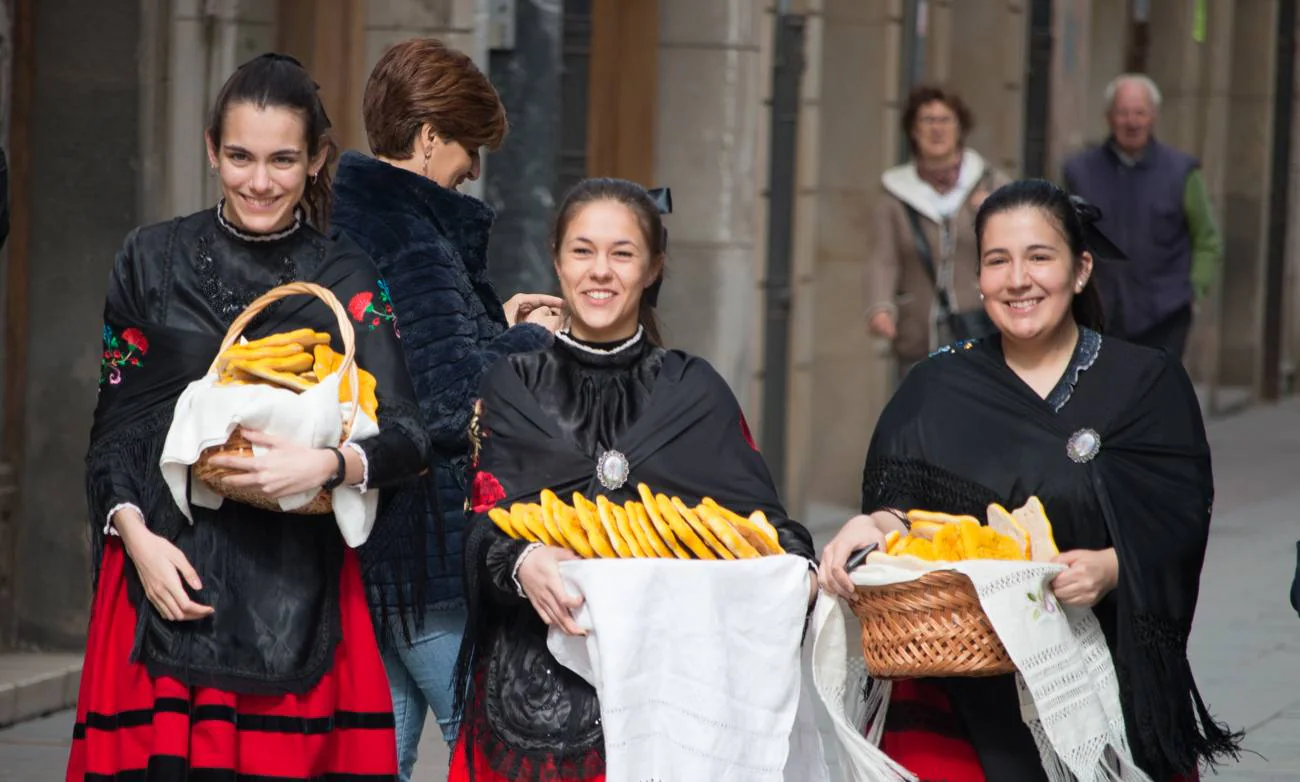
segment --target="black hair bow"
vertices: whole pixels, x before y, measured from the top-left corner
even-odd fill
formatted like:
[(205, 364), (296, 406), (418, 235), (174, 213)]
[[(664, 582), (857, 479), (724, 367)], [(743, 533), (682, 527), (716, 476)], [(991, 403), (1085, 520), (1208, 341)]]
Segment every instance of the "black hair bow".
[[(673, 210), (671, 191), (669, 187), (649, 189), (646, 191), (661, 215), (671, 214)], [(664, 276), (662, 269), (656, 281), (645, 290), (644, 297), (649, 306), (656, 307)], [(666, 250), (668, 237), (667, 229), (664, 227), (662, 235), (662, 245)]]

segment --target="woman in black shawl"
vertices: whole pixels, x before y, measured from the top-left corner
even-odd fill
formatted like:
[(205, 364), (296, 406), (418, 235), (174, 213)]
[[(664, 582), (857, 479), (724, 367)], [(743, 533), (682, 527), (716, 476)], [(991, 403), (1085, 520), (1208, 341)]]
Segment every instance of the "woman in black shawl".
[(704, 360), (661, 347), (653, 310), (662, 275), (666, 240), (660, 213), (668, 209), (664, 192), (659, 205), (643, 187), (620, 179), (582, 181), (568, 194), (559, 211), (552, 250), (571, 321), (549, 348), (499, 359), (484, 380), (476, 424), (477, 450), (471, 500), (473, 513), (466, 548), (467, 597), (470, 619), (459, 665), (457, 691), (469, 697), (449, 777), (450, 782), (524, 780), (597, 782), (605, 777), (604, 748), (596, 690), (556, 662), (545, 645), (548, 625), (581, 635), (571, 613), (582, 601), (565, 592), (557, 564), (574, 556), (563, 549), (512, 539), (499, 532), (485, 514), (492, 506), (537, 501), (542, 490), (607, 496), (616, 503), (635, 498), (639, 482), (694, 504), (707, 495), (738, 512), (765, 511), (787, 552), (812, 558), (811, 538), (802, 525), (788, 519), (762, 458), (751, 441), (739, 405), (723, 379)]
[[(132, 232), (113, 266), (106, 301), (100, 392), (87, 459), (87, 491), (98, 573), (67, 779), (394, 779), (396, 762), (391, 702), (354, 555), (331, 517), (267, 512), (227, 499), (217, 511), (194, 507), (192, 525), (175, 505), (158, 465), (177, 399), (188, 383), (203, 376), (231, 322), (258, 296), (289, 281), (311, 281), (334, 292), (355, 319), (357, 363), (377, 378), (379, 435), (337, 448), (310, 448), (251, 431), (248, 438), (263, 447), (256, 457), (222, 457), (224, 465), (242, 472), (226, 480), (277, 497), (345, 483), (375, 490), (414, 477), (424, 466), (429, 452), (381, 280), (355, 244), (328, 241), (320, 232), (328, 213), (329, 124), (312, 79), (295, 59), (266, 54), (240, 67), (222, 88), (207, 133), (209, 159), (224, 194), (216, 207)], [(245, 332), (250, 339), (307, 327), (331, 333), (333, 346), (342, 345), (335, 315), (315, 297), (291, 297), (264, 309)]]
[[(1054, 593), (1066, 605), (1092, 607), (1101, 622), (1118, 672), (1127, 733), (1135, 760), (1157, 782), (1196, 778), (1198, 765), (1236, 752), (1237, 736), (1214, 722), (1196, 690), (1186, 653), (1207, 541), (1213, 495), (1210, 455), (1197, 398), (1177, 357), (1100, 335), (1101, 311), (1091, 280), (1093, 257), (1084, 247), (1095, 234), (1096, 210), (1043, 180), (1007, 184), (987, 199), (977, 215), (981, 298), (1001, 334), (944, 348), (910, 373), (882, 414), (871, 443), (864, 472), (862, 515), (851, 520), (825, 549), (820, 576), (824, 589), (846, 596), (853, 588), (843, 567), (851, 552), (905, 527), (904, 511), (922, 509), (983, 517), (991, 501), (1014, 508), (1036, 494), (1044, 503), (1067, 569), (1053, 581)], [(1023, 721), (1011, 676), (983, 679), (922, 680), (897, 683), (881, 747), (923, 779), (1013, 781), (1045, 779), (1037, 749)]]

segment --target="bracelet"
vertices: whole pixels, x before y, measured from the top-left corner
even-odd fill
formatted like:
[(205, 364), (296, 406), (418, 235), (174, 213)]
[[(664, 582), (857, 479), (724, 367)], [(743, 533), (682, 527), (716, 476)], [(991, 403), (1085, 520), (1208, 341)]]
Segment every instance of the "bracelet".
[(333, 453), (337, 460), (337, 473), (332, 477), (322, 486), (322, 490), (328, 492), (332, 491), (343, 483), (346, 475), (346, 461), (340, 449), (330, 446), (327, 450)]
[(518, 573), (526, 557), (545, 544), (538, 542), (531, 542), (523, 549), (517, 558), (511, 573), (511, 577), (518, 595), (520, 598), (529, 599), (522, 585), (518, 579)]

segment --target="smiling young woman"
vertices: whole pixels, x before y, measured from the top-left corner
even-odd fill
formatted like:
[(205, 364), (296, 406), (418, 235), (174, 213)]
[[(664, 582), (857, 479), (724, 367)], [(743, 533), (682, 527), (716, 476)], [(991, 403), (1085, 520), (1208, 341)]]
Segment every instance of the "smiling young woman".
[[(87, 488), (97, 577), (67, 779), (262, 779), (394, 778), (397, 768), (392, 706), (356, 559), (331, 519), (266, 511), (228, 500), (215, 509), (193, 506), (191, 523), (173, 500), (158, 465), (179, 396), (191, 382), (204, 376), (230, 324), (255, 298), (288, 281), (311, 282), (329, 289), (339, 300), (371, 299), (384, 290), (369, 258), (349, 241), (331, 242), (316, 229), (328, 218), (328, 122), (311, 76), (293, 58), (269, 53), (238, 68), (220, 92), (207, 134), (209, 159), (220, 174), (223, 196), (219, 206), (133, 231), (112, 265), (105, 305), (101, 383), (87, 458)], [(248, 432), (258, 455), (216, 457), (238, 473), (225, 480), (278, 498), (341, 484), (387, 492), (422, 471), (430, 453), (397, 337), (390, 323), (377, 321), (356, 325), (356, 362), (378, 380), (378, 434), (334, 449), (316, 448), (264, 433)], [(263, 311), (244, 333), (255, 339), (304, 327), (330, 333), (333, 345), (342, 345), (337, 317), (319, 300), (296, 296)]]

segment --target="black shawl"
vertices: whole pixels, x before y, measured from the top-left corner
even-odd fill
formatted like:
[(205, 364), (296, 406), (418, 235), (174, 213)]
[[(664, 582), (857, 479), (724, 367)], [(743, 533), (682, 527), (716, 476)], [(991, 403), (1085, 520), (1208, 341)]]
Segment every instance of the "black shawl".
[[(1108, 337), (1093, 366), (1078, 376), (1073, 395), (1059, 411), (1038, 396), (1007, 367), (996, 338), (941, 353), (912, 369), (883, 413), (873, 437), (864, 473), (863, 510), (924, 508), (983, 517), (990, 500), (1015, 508), (1033, 494), (1043, 499), (1061, 549), (1115, 547), (1119, 562), (1119, 587), (1095, 608), (1107, 636), (1119, 676), (1126, 724), (1135, 759), (1155, 780), (1166, 779), (1236, 752), (1239, 737), (1214, 721), (1198, 694), (1186, 654), (1207, 542), (1213, 497), (1211, 462), (1199, 405), (1188, 376), (1176, 358)], [(1066, 452), (1070, 436), (1086, 428), (1098, 433), (1102, 445), (1092, 460), (1077, 462)], [(971, 733), (979, 751), (979, 725)]]
[[(230, 322), (255, 298), (276, 285), (298, 280), (314, 282), (333, 291), (354, 317), (358, 362), (378, 380), (380, 434), (361, 443), (368, 459), (370, 486), (378, 488), (406, 480), (422, 469), (428, 449), (397, 339), (384, 310), (385, 291), (368, 259), (351, 244), (330, 242), (307, 226), (277, 241), (246, 241), (221, 227), (212, 209), (191, 216), (133, 231), (116, 260), (106, 297), (100, 391), (87, 458), (86, 484), (95, 568), (100, 564), (108, 513), (128, 502), (140, 508), (150, 529), (180, 547), (205, 583), (193, 598), (216, 609), (214, 616), (195, 622), (167, 622), (144, 599), (134, 568), (128, 568), (128, 595), (140, 614), (133, 656), (155, 674), (240, 692), (304, 692), (328, 670), (339, 633), (337, 581), (345, 546), (331, 517), (305, 517), (264, 511), (227, 500), (217, 511), (195, 507), (191, 526), (172, 500), (158, 465), (177, 399), (188, 384), (205, 373)], [(336, 317), (317, 299), (297, 295), (274, 304), (255, 319), (245, 334), (250, 338), (308, 326), (331, 333), (337, 350), (341, 345)]]
[(588, 432), (565, 428), (572, 419), (611, 419), (624, 413), (604, 408), (588, 415), (570, 413), (598, 401), (566, 398), (563, 374), (568, 348), (558, 344), (549, 350), (514, 356), (497, 362), (484, 379), (477, 430), (481, 445), (474, 481), (474, 508), (465, 551), (469, 623), (457, 669), (456, 691), (475, 705), (466, 720), (480, 745), (471, 751), (487, 751), (495, 768), (519, 769), (552, 759), (561, 769), (589, 772), (583, 761), (603, 751), (595, 690), (554, 662), (545, 645), (546, 629), (527, 601), (516, 594), (512, 579), (513, 566), (526, 543), (505, 537), (485, 515), (488, 507), (538, 501), (540, 491), (548, 487), (564, 498), (579, 490), (590, 498), (603, 494), (620, 503), (635, 497), (640, 482), (693, 504), (708, 496), (740, 513), (762, 510), (776, 526), (782, 546), (790, 553), (813, 558), (811, 537), (803, 526), (788, 519), (764, 461), (750, 439), (739, 404), (722, 378), (707, 362), (683, 353), (645, 346), (627, 372), (636, 374), (635, 386), (646, 389), (636, 417), (612, 427), (617, 434), (609, 447), (627, 456), (631, 476), (621, 490), (607, 491), (595, 476), (599, 454)]

